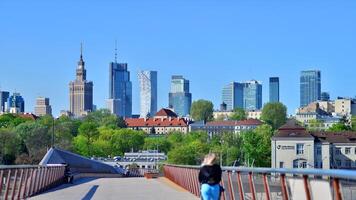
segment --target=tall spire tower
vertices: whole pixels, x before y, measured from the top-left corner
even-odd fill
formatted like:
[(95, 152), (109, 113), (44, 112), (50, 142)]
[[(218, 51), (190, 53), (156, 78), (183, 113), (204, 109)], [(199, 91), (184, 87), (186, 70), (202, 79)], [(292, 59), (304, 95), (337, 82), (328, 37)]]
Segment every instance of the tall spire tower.
[(76, 69), (76, 80), (72, 81), (69, 85), (70, 93), (70, 112), (76, 117), (80, 117), (87, 114), (87, 113), (92, 111), (93, 109), (93, 84), (91, 81), (87, 81), (86, 78), (86, 74), (85, 63), (83, 59), (83, 46), (81, 42), (80, 53), (80, 60), (78, 61), (78, 65)]

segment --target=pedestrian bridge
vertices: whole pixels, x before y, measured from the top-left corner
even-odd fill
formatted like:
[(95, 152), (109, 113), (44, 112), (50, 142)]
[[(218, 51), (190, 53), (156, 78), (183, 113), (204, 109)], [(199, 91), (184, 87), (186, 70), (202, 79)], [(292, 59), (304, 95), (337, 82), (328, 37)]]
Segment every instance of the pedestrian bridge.
[[(155, 179), (147, 179), (142, 177), (147, 171), (138, 171), (130, 173), (132, 177), (113, 176), (108, 174), (83, 173), (76, 176), (74, 183), (70, 184), (65, 184), (65, 166), (61, 165), (55, 166), (12, 166), (0, 167), (0, 198), (5, 200), (10, 199), (63, 199), (67, 200), (76, 199), (83, 199), (87, 200), (92, 199), (162, 199), (199, 199), (198, 166), (188, 166), (164, 165), (162, 172), (162, 177)], [(356, 172), (351, 170), (319, 170), (313, 169), (305, 170), (283, 169), (249, 168), (223, 167), (223, 179), (221, 183), (224, 187), (225, 191), (222, 195), (222, 200), (239, 199), (249, 200), (262, 199), (281, 199), (285, 200), (292, 199), (305, 200), (316, 199), (329, 200), (356, 199)]]

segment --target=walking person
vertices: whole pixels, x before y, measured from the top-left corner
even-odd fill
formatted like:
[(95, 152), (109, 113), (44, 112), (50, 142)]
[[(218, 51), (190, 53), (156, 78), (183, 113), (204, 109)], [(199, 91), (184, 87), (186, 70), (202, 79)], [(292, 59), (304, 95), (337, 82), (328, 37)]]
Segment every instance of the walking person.
[(206, 155), (202, 164), (199, 174), (199, 181), (201, 185), (201, 196), (203, 200), (219, 200), (221, 192), (223, 189), (219, 184), (221, 180), (222, 172), (220, 165), (216, 164), (216, 154), (212, 153)]

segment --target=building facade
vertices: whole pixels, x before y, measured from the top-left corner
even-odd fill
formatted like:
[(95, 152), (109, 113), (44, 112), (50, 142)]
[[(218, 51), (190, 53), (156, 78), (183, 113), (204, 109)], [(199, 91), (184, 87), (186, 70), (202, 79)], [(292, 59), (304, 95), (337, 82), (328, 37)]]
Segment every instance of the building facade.
[(309, 70), (307, 71), (302, 71), (300, 77), (300, 107), (306, 106), (307, 105), (312, 102), (314, 102), (321, 99), (321, 72), (318, 70)]
[(262, 108), (262, 85), (260, 82), (253, 80), (244, 83), (243, 96), (243, 106), (245, 110), (258, 110)]
[(6, 112), (5, 107), (6, 103), (8, 100), (10, 93), (6, 91), (0, 91), (0, 113), (2, 113)]
[(154, 116), (157, 111), (157, 71), (140, 71), (138, 72), (138, 76), (140, 91), (140, 117), (143, 118), (149, 116)]
[(222, 92), (222, 101), (225, 105), (226, 103), (226, 111), (231, 111), (237, 108), (243, 108), (244, 104), (243, 103), (243, 91), (244, 87), (242, 83), (234, 82), (232, 82), (227, 85), (223, 87)]
[(320, 100), (323, 101), (330, 101), (330, 94), (327, 92), (321, 92), (321, 95)]
[(133, 130), (141, 130), (148, 134), (153, 135), (163, 135), (168, 134), (172, 132), (175, 132), (188, 133), (189, 125), (188, 127), (189, 122), (186, 119), (178, 117), (176, 113), (169, 109), (161, 109), (161, 110), (157, 112), (155, 116), (150, 118), (129, 118), (125, 119), (125, 121), (127, 125), (127, 127)]
[(115, 58), (115, 62), (111, 62), (109, 65), (109, 97), (107, 101), (107, 108), (114, 114), (120, 117), (131, 117), (132, 113), (132, 84), (130, 80), (130, 72), (128, 71), (128, 67), (127, 63), (117, 63)]
[(35, 113), (35, 115), (39, 116), (52, 115), (52, 108), (49, 102), (49, 98), (42, 97), (38, 97), (36, 100)]
[(185, 117), (189, 115), (190, 113), (191, 106), (192, 100), (192, 95), (189, 90), (189, 80), (183, 78), (183, 76), (172, 76), (171, 83), (171, 89), (169, 95), (169, 108), (173, 109), (176, 114), (181, 117)]
[(25, 112), (25, 102), (23, 98), (20, 94), (15, 92), (13, 95), (9, 96), (8, 100), (5, 104), (5, 112), (10, 113), (16, 114), (20, 114)]
[(356, 169), (356, 132), (308, 132), (305, 128), (300, 126), (294, 121), (289, 121), (286, 125), (282, 126), (275, 135), (271, 139), (272, 168), (307, 168), (330, 169)]
[(278, 102), (280, 101), (280, 97), (279, 82), (279, 77), (270, 77), (269, 82), (269, 102), (274, 103), (274, 102)]
[(85, 115), (93, 110), (93, 84), (91, 81), (87, 81), (86, 78), (86, 74), (85, 63), (83, 59), (82, 53), (82, 49), (81, 47), (80, 61), (79, 59), (78, 65), (76, 71), (76, 78), (75, 80), (70, 82), (69, 85), (69, 93), (70, 107), (70, 111), (73, 115), (75, 117), (80, 117)]

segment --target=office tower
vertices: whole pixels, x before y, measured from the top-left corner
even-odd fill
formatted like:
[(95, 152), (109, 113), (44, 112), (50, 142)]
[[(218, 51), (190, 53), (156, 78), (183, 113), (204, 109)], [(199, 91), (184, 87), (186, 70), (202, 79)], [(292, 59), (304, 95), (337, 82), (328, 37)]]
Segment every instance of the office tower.
[(87, 81), (86, 78), (86, 74), (85, 63), (83, 59), (82, 52), (82, 46), (81, 44), (81, 49), (80, 58), (76, 71), (76, 78), (75, 80), (70, 82), (69, 85), (70, 110), (70, 111), (74, 117), (80, 117), (86, 115), (87, 113), (92, 111), (93, 107), (93, 84), (91, 81)]
[(318, 70), (309, 70), (307, 71), (303, 71), (301, 72), (300, 81), (300, 107), (302, 107), (306, 106), (310, 103), (321, 99), (321, 72)]
[(269, 102), (273, 103), (274, 102), (279, 102), (279, 77), (270, 77), (269, 82)]
[(320, 100), (323, 101), (329, 101), (330, 99), (330, 94), (327, 92), (323, 92), (322, 91)]
[(42, 97), (38, 97), (36, 100), (35, 113), (35, 115), (39, 116), (52, 115), (52, 109), (50, 104), (49, 103), (49, 98)]
[(10, 93), (6, 91), (0, 91), (0, 113), (6, 112), (5, 111), (5, 105), (8, 100), (9, 96)]
[(25, 111), (25, 102), (23, 98), (20, 94), (21, 93), (13, 93), (8, 99), (8, 100), (5, 105), (5, 112), (7, 112), (15, 114), (24, 113)]
[(138, 72), (138, 76), (140, 91), (140, 117), (143, 118), (147, 117), (151, 117), (155, 115), (157, 111), (157, 72), (155, 71), (140, 71)]
[(114, 114), (120, 117), (129, 118), (132, 116), (132, 84), (130, 80), (130, 73), (128, 70), (128, 63), (117, 63), (117, 50), (115, 47), (115, 61), (109, 64), (109, 98), (107, 101), (107, 106), (110, 111)]
[(190, 113), (191, 106), (192, 100), (192, 95), (189, 91), (189, 80), (184, 79), (183, 76), (181, 76), (173, 75), (171, 81), (171, 89), (169, 95), (169, 107), (172, 108), (177, 115), (183, 117), (188, 116)]
[(222, 93), (222, 103), (223, 101), (226, 105), (226, 110), (229, 111), (233, 110), (237, 108), (243, 108), (243, 84), (235, 82), (231, 82), (223, 88)]
[(260, 82), (253, 80), (252, 81), (248, 81), (243, 83), (244, 86), (243, 91), (243, 108), (246, 110), (258, 110), (262, 108), (262, 85)]

